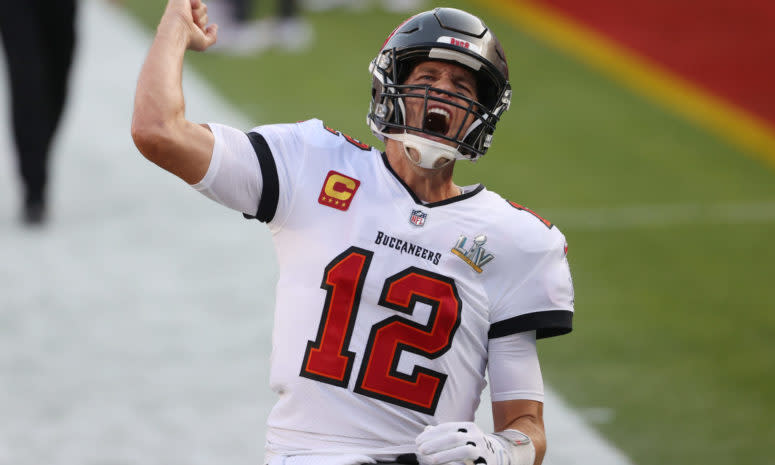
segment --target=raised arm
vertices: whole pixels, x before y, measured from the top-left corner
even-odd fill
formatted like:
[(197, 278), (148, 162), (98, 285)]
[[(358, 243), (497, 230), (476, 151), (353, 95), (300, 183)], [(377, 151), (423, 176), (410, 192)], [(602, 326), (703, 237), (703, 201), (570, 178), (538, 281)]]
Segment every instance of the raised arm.
[(200, 0), (169, 0), (157, 30), (155, 38), (141, 70), (137, 85), (132, 124), (132, 137), (137, 148), (147, 159), (191, 184), (197, 183), (205, 176), (209, 165), (214, 143), (213, 135), (207, 126), (194, 123), (185, 119), (185, 105), (182, 87), (183, 58), (186, 50), (204, 51), (216, 41), (217, 25), (207, 25), (207, 6)]

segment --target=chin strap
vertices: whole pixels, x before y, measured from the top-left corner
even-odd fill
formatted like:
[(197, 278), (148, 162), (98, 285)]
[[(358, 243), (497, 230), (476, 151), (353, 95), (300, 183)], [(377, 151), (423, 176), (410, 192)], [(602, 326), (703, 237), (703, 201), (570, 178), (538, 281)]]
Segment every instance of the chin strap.
[[(428, 169), (437, 169), (447, 165), (450, 161), (468, 158), (463, 155), (454, 147), (416, 135), (404, 132), (396, 134), (388, 133), (381, 133), (386, 137), (401, 142), (406, 156), (411, 162), (420, 167)], [(409, 148), (415, 150), (419, 156), (419, 160), (415, 160), (409, 152)]]

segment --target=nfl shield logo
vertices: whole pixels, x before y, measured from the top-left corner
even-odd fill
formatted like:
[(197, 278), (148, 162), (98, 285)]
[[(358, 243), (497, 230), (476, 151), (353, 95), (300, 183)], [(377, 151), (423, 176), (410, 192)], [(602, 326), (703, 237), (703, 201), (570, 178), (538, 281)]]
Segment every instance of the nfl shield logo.
[(424, 225), (427, 217), (427, 213), (425, 213), (420, 210), (413, 210), (410, 219), (410, 223), (416, 226), (420, 227)]

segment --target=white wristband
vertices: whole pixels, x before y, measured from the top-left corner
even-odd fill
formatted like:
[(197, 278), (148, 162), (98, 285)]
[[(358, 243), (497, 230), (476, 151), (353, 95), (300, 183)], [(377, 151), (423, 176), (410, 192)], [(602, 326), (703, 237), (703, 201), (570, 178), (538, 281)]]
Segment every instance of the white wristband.
[(492, 434), (506, 449), (510, 458), (509, 465), (533, 465), (535, 460), (536, 453), (535, 446), (527, 435), (515, 429), (509, 429), (502, 431)]

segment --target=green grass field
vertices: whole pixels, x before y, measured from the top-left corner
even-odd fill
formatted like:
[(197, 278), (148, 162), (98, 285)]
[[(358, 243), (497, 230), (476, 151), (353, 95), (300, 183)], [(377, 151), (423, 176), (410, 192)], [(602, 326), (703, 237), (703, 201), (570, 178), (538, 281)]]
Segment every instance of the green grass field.
[[(578, 409), (611, 408), (612, 417), (593, 424), (639, 465), (691, 464), (714, 465), (771, 463), (770, 443), (775, 435), (775, 307), (772, 296), (772, 266), (775, 261), (775, 171), (712, 134), (707, 133), (596, 72), (532, 39), (478, 4), (457, 0), (445, 3), (478, 13), (499, 34), (509, 58), (515, 101), (497, 131), (493, 148), (479, 164), (458, 166), (457, 183), (482, 182), (489, 188), (534, 209), (558, 225), (568, 237), (576, 290), (576, 320), (573, 334), (539, 344), (546, 381)], [(186, 60), (256, 124), (296, 121), (314, 117), (363, 141), (377, 144), (365, 124), (370, 85), (367, 65), (389, 31), (404, 18), (375, 9), (357, 13), (342, 11), (307, 15), (317, 32), (314, 48), (301, 55), (265, 54), (251, 59), (189, 53)], [(132, 0), (126, 6), (152, 30), (164, 6), (159, 0)]]

